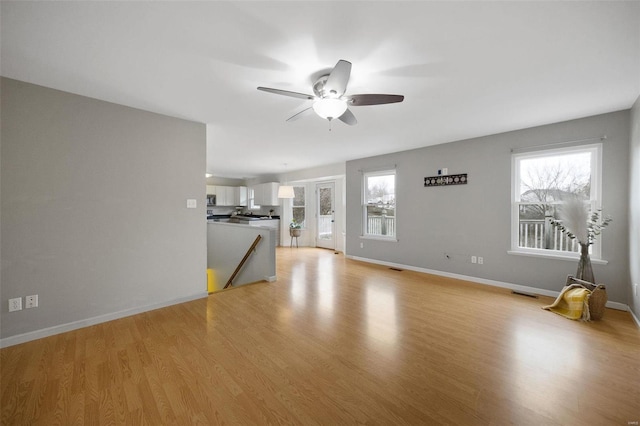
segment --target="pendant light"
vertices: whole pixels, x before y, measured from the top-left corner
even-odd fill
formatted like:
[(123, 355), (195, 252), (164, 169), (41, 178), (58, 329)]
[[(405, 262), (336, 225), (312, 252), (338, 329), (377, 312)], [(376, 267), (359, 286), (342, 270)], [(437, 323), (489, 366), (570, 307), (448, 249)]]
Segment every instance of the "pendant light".
[(280, 185), (278, 191), (278, 198), (285, 198), (290, 199), (294, 198), (294, 191), (293, 186), (284, 185)]
[[(285, 185), (280, 185), (278, 189), (278, 198), (283, 199), (293, 199), (294, 197), (294, 191), (293, 186), (287, 185), (286, 184), (286, 178), (285, 181)], [(287, 164), (286, 163), (284, 164), (285, 168), (285, 177), (286, 175), (286, 168)]]

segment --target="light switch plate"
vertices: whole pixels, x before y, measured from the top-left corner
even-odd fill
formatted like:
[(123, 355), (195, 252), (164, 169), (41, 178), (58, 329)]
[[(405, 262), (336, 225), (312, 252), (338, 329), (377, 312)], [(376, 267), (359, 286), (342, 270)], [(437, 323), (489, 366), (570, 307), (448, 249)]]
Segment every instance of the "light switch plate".
[(195, 199), (187, 199), (187, 203), (186, 207), (188, 208), (192, 208), (193, 209), (197, 208), (197, 200)]

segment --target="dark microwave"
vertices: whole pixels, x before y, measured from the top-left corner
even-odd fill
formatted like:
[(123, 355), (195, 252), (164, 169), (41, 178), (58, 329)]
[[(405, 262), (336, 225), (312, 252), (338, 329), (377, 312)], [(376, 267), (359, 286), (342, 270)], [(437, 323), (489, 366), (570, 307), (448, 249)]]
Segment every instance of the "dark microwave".
[(212, 194), (208, 194), (207, 197), (207, 206), (212, 206), (216, 205), (216, 195)]

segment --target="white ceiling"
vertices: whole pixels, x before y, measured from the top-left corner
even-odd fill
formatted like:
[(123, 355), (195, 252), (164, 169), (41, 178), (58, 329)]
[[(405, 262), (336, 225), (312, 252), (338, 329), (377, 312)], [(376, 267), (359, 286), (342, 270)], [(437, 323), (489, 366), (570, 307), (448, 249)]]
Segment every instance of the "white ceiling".
[[(277, 2), (1, 2), (1, 71), (3, 76), (163, 114), (208, 124), (207, 171), (221, 177), (251, 177), (282, 172), (295, 170), (630, 108), (640, 94), (640, 2), (365, 2), (361, 1)], [(351, 107), (360, 124), (350, 127), (337, 120), (331, 125), (313, 114), (289, 124), (284, 120), (311, 102), (257, 91), (259, 85), (312, 94), (311, 83), (319, 71), (333, 67), (340, 58), (354, 63), (347, 94), (385, 93), (406, 95), (403, 104)]]

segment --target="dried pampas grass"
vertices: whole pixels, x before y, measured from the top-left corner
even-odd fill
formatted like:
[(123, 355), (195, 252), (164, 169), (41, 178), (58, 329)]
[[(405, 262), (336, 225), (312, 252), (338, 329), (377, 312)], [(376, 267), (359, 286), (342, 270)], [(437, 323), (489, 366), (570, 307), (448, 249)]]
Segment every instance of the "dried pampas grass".
[(571, 198), (564, 203), (559, 215), (563, 225), (566, 229), (567, 234), (571, 237), (571, 233), (580, 244), (590, 244), (589, 237), (589, 213), (583, 201), (577, 198)]
[(561, 208), (559, 214), (560, 221), (552, 219), (550, 223), (564, 233), (571, 239), (577, 239), (581, 245), (589, 245), (593, 244), (596, 238), (608, 224), (612, 221), (611, 217), (601, 218), (601, 209), (590, 213), (584, 202), (578, 198), (571, 198), (564, 203)]

